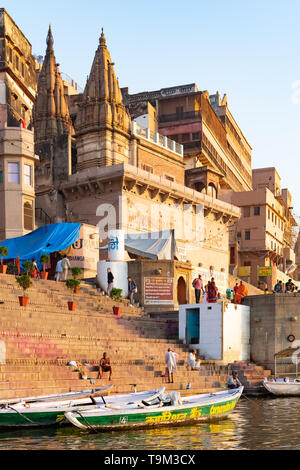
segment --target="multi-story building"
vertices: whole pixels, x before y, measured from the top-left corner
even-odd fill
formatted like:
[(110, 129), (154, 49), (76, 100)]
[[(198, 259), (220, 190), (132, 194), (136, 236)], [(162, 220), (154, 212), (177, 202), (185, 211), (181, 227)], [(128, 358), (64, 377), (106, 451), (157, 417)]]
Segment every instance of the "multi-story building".
[(0, 117), (0, 127), (9, 126), (18, 126), (21, 119), (27, 127), (31, 124), (32, 109), (36, 93), (36, 61), (32, 54), (32, 48), (30, 43), (6, 11), (2, 7), (0, 10), (0, 108), (1, 112)]
[(0, 11), (0, 154), (0, 240), (23, 235), (29, 232), (35, 228), (35, 204), (34, 181), (34, 168), (38, 159), (34, 152), (33, 132), (31, 128), (32, 109), (36, 91), (35, 66), (36, 62), (32, 54), (31, 46), (29, 42), (3, 7)]
[(219, 93), (209, 96), (208, 91), (199, 91), (195, 84), (163, 89), (158, 91), (141, 93), (130, 95), (127, 88), (122, 89), (125, 102), (128, 106), (133, 119), (145, 114), (146, 106), (149, 101), (156, 109), (158, 117), (159, 132), (182, 144), (184, 148), (184, 159), (186, 174), (186, 180), (188, 185), (192, 184), (196, 190), (210, 194), (216, 197), (218, 192), (218, 187), (239, 191), (250, 190), (252, 186), (251, 161), (251, 148), (229, 110), (226, 96), (221, 100)]
[[(245, 278), (252, 284), (260, 288), (266, 285), (270, 290), (278, 279), (285, 281), (292, 276), (296, 268), (293, 235), (293, 229), (297, 224), (292, 214), (291, 197), (287, 189), (281, 189), (280, 177), (275, 168), (254, 169), (252, 173), (253, 191), (238, 192), (222, 190), (219, 198), (241, 207), (241, 218), (231, 227), (229, 240), (230, 248), (230, 266), (231, 272), (239, 275), (239, 277)], [(271, 269), (265, 270), (258, 268), (270, 267)]]

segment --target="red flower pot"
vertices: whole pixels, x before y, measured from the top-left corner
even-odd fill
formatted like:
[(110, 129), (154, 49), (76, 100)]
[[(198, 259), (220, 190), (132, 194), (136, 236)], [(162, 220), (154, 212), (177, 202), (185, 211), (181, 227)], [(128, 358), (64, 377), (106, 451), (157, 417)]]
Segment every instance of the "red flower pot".
[(113, 314), (117, 316), (120, 316), (121, 312), (121, 307), (119, 307), (113, 306)]
[(48, 272), (41, 271), (40, 274), (40, 278), (44, 280), (47, 280), (48, 278)]
[(19, 296), (19, 302), (21, 307), (26, 307), (28, 304), (30, 299), (28, 298), (30, 297), (23, 296)]
[(2, 274), (6, 274), (7, 269), (7, 265), (0, 265), (0, 273)]
[(72, 301), (68, 301), (68, 309), (71, 311), (75, 311), (76, 309), (76, 307), (77, 303)]

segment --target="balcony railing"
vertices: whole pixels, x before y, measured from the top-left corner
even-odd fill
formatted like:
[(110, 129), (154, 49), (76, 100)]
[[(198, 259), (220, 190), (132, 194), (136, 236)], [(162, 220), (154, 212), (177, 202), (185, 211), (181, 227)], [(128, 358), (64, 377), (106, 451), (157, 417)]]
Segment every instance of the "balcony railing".
[(164, 115), (159, 116), (159, 122), (168, 122), (185, 120), (192, 119), (201, 118), (201, 112), (199, 111), (189, 111), (191, 112), (186, 112), (178, 113), (174, 114)]
[(167, 138), (167, 137), (157, 133), (153, 133), (150, 129), (143, 128), (133, 121), (132, 126), (132, 130), (133, 134), (137, 135), (146, 139), (160, 146), (169, 150), (170, 151), (183, 156), (183, 145), (179, 144), (175, 141)]

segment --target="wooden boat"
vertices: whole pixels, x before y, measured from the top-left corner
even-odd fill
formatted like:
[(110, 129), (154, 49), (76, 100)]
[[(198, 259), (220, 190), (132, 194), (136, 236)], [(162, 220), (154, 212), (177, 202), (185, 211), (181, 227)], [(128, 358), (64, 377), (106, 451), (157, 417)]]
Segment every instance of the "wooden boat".
[[(112, 395), (104, 398), (104, 393), (111, 389), (112, 385), (100, 389), (95, 393), (85, 393), (91, 391), (79, 392), (86, 395), (81, 399), (78, 392), (76, 397), (71, 399), (71, 394), (51, 395), (39, 397), (34, 401), (33, 397), (26, 401), (22, 401), (13, 404), (9, 403), (3, 404), (0, 408), (0, 428), (41, 427), (66, 424), (70, 424), (65, 418), (64, 412), (77, 408), (84, 409), (93, 408), (97, 405), (98, 407), (105, 406), (112, 406), (116, 403), (134, 403), (149, 399), (155, 399), (159, 394), (163, 393), (164, 389), (141, 392), (119, 395)], [(46, 401), (46, 397), (51, 398)]]
[(82, 429), (98, 432), (116, 430), (124, 430), (133, 428), (154, 427), (161, 425), (182, 424), (219, 419), (227, 417), (234, 409), (243, 391), (243, 387), (239, 387), (238, 389), (228, 390), (210, 394), (203, 394), (185, 397), (177, 401), (177, 404), (170, 403), (161, 396), (158, 399), (146, 402), (129, 404), (125, 405), (103, 406), (91, 408), (87, 410), (81, 409), (65, 412), (66, 418), (75, 426)]
[(263, 383), (265, 388), (274, 395), (279, 396), (300, 396), (300, 379), (294, 378), (276, 378), (271, 381), (265, 379)]

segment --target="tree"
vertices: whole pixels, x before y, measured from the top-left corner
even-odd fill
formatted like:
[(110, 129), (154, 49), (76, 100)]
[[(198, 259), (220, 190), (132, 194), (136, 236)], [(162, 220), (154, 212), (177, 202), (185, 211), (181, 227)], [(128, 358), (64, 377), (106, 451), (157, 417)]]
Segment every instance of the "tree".
[(3, 257), (6, 257), (8, 254), (8, 248), (6, 246), (2, 245), (3, 246), (0, 246), (1, 264), (2, 266), (3, 264)]

